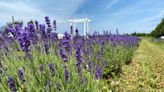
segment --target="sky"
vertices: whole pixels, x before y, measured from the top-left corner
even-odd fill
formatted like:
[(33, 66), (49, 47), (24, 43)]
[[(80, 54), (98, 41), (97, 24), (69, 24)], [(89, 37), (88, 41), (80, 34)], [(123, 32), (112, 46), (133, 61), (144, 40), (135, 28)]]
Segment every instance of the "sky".
[[(46, 23), (45, 22), (44, 17), (49, 16), (51, 20), (51, 23), (54, 18), (57, 22), (57, 32), (62, 33), (70, 30), (69, 24), (68, 20), (71, 19), (84, 18), (88, 18), (92, 20), (89, 24), (89, 32), (92, 33), (95, 31), (101, 32), (102, 34), (103, 30), (108, 30), (115, 34), (117, 27), (119, 31), (119, 33), (127, 33), (138, 32), (147, 33), (152, 31), (161, 20), (164, 16), (164, 0), (0, 0), (0, 26), (4, 26), (6, 23), (11, 21), (11, 16), (14, 16), (15, 21), (16, 20), (23, 20), (25, 25), (29, 20), (38, 20), (40, 24)], [(83, 23), (79, 23), (76, 27), (79, 29), (80, 33), (83, 33)]]

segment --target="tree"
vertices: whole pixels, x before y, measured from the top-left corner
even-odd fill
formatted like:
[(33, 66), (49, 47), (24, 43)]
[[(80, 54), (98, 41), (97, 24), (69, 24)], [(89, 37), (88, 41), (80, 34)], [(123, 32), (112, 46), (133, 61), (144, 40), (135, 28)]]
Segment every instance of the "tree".
[(151, 33), (152, 36), (157, 37), (164, 36), (164, 17), (161, 22), (161, 24), (160, 22), (157, 26)]

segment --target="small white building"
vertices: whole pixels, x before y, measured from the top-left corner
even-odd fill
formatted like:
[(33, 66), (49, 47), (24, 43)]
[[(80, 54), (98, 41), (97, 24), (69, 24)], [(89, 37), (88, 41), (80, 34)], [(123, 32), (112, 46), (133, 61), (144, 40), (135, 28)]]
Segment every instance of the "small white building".
[(162, 39), (164, 39), (164, 36), (159, 37)]
[(65, 34), (58, 34), (57, 37), (58, 35), (58, 39), (63, 39), (64, 35)]

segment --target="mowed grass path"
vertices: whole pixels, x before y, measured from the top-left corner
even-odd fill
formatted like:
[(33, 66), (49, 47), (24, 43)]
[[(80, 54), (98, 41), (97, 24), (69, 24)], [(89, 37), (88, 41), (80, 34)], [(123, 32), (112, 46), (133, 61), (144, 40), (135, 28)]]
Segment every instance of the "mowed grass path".
[(138, 49), (137, 50), (131, 63), (128, 65), (123, 66), (123, 68), (122, 72), (119, 77), (115, 78), (113, 82), (111, 83), (116, 91), (123, 92), (127, 91), (130, 92), (164, 92), (164, 50), (162, 45), (158, 44), (156, 44), (150, 41), (150, 38), (142, 38), (142, 40)]

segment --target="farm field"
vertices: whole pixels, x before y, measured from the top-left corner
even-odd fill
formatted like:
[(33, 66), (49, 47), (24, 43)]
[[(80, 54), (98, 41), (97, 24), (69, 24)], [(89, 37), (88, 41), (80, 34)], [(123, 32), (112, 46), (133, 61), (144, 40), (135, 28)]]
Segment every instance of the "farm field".
[(0, 76), (0, 92), (164, 92), (164, 0), (43, 0), (45, 1), (37, 0), (0, 0)]
[(121, 74), (112, 80), (113, 81), (111, 84), (115, 91), (123, 91), (137, 92), (135, 91), (144, 92), (142, 91), (149, 92), (163, 92), (164, 90), (164, 52), (164, 43), (155, 43), (151, 41), (151, 38), (142, 38), (142, 40), (139, 47), (136, 52), (132, 60), (132, 61), (133, 62), (128, 65), (123, 66), (122, 70), (123, 69)]

